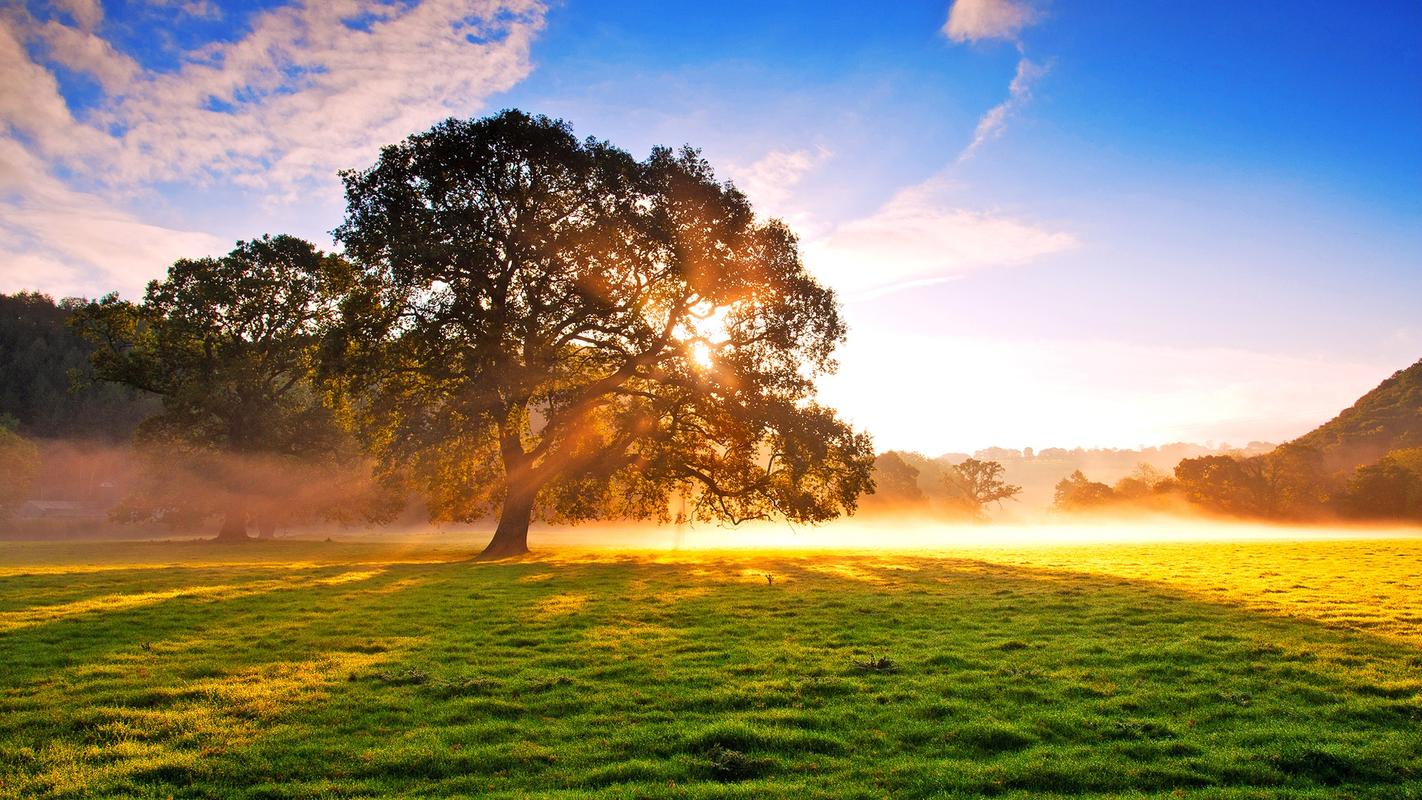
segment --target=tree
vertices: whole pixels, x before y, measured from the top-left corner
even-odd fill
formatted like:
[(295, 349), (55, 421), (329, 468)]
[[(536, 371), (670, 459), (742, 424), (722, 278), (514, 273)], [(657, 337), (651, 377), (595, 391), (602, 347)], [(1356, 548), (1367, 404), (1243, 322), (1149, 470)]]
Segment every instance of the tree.
[(975, 518), (983, 516), (983, 509), (987, 504), (1013, 498), (1023, 490), (1020, 486), (1007, 484), (1002, 478), (1005, 468), (998, 462), (968, 458), (945, 471), (943, 481), (951, 504)]
[(27, 499), (38, 470), (39, 463), (37, 450), (34, 444), (13, 431), (10, 419), (0, 417), (0, 519), (11, 517)]
[(1169, 480), (1167, 476), (1151, 464), (1140, 462), (1131, 474), (1118, 480), (1113, 489), (1114, 498), (1135, 502), (1143, 501), (1156, 495)]
[(1084, 511), (1110, 504), (1116, 501), (1116, 494), (1111, 487), (1106, 484), (1089, 480), (1081, 470), (1075, 470), (1067, 477), (1057, 483), (1054, 492), (1054, 508), (1061, 511), (1074, 512)]
[(874, 461), (873, 474), (875, 486), (872, 496), (876, 502), (886, 505), (918, 504), (925, 502), (925, 497), (918, 483), (920, 471), (911, 465), (896, 451), (887, 451), (877, 456)]
[(1422, 520), (1422, 447), (1393, 451), (1376, 463), (1359, 467), (1338, 499), (1343, 510), (1351, 516), (1362, 518), (1401, 520), (1405, 519)]
[(483, 558), (523, 554), (532, 517), (564, 521), (617, 517), (666, 519), (670, 494), (686, 494), (693, 516), (736, 522), (778, 516), (814, 523), (854, 510), (857, 496), (871, 487), (871, 442), (814, 401), (816, 378), (835, 369), (832, 353), (846, 333), (834, 295), (804, 270), (794, 234), (779, 221), (759, 221), (742, 192), (719, 182), (697, 151), (657, 148), (642, 162), (604, 141), (576, 139), (564, 122), (510, 110), (482, 120), (449, 120), (386, 149), (368, 170), (343, 173), (349, 212), (335, 234), (363, 270), (362, 289), (347, 301), (345, 333), (330, 342), (331, 371), (359, 398), (370, 446), (385, 470), (409, 475), (438, 519), (475, 520), (499, 507), (499, 524)]
[(1226, 455), (1207, 455), (1202, 457), (1182, 459), (1174, 470), (1183, 495), (1190, 502), (1215, 511), (1238, 516), (1265, 516), (1270, 505), (1268, 485), (1257, 462)]
[(76, 334), (67, 321), (84, 302), (71, 297), (56, 304), (49, 296), (28, 291), (9, 295), (0, 294), (0, 415), (11, 415), (17, 422), (17, 432), (28, 437), (119, 440), (131, 435), (138, 423), (158, 409), (155, 399), (123, 386), (94, 382), (89, 361), (93, 346)]
[[(313, 380), (319, 332), (335, 318), (338, 300), (347, 294), (353, 273), (348, 262), (293, 236), (275, 236), (240, 243), (224, 258), (181, 259), (170, 268), (166, 280), (151, 282), (140, 305), (110, 295), (75, 312), (74, 325), (97, 346), (92, 360), (97, 377), (150, 392), (162, 398), (162, 410), (141, 424), (137, 433), (149, 470), (138, 494), (124, 504), (128, 516), (156, 516), (189, 522), (218, 513), (223, 519), (219, 539), (244, 540), (250, 521), (268, 534), (284, 515), (312, 510), (292, 501), (309, 488), (315, 464), (359, 463), (335, 409), (325, 402)], [(327, 498), (332, 513), (351, 508), (353, 497), (340, 493)]]

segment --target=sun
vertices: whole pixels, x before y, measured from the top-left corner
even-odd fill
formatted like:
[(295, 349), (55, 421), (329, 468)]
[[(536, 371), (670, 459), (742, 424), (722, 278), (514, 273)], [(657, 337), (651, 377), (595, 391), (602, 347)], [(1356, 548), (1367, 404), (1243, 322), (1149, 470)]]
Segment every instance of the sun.
[(735, 304), (714, 305), (708, 301), (692, 309), (682, 326), (679, 338), (687, 344), (689, 354), (694, 364), (701, 369), (711, 369), (715, 364), (717, 352), (731, 337), (727, 327), (727, 320)]

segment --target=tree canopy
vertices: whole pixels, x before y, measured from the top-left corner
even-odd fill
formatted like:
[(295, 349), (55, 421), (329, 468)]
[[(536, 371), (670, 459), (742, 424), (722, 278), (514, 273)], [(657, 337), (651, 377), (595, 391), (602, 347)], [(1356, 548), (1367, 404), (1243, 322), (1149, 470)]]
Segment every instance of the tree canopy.
[(600, 517), (665, 518), (672, 495), (682, 495), (695, 517), (736, 522), (779, 516), (813, 523), (854, 510), (857, 496), (871, 487), (871, 442), (815, 401), (815, 379), (835, 369), (833, 353), (846, 334), (835, 296), (805, 271), (794, 234), (781, 222), (759, 220), (743, 193), (717, 180), (710, 165), (694, 150), (657, 148), (642, 161), (602, 140), (577, 140), (564, 122), (510, 111), (479, 120), (450, 120), (384, 150), (375, 166), (343, 174), (349, 211), (335, 234), (361, 271), (356, 290), (346, 301), (342, 331), (328, 342), (329, 369), (359, 401), (368, 443), (387, 472), (405, 475), (421, 490), (435, 516), (468, 521), (501, 507), (499, 525), (486, 557), (524, 553), (530, 517), (573, 521)]
[[(240, 243), (224, 258), (183, 259), (172, 265), (165, 280), (149, 283), (143, 303), (131, 303), (110, 295), (75, 312), (74, 325), (95, 344), (94, 368), (98, 377), (160, 396), (163, 409), (140, 425), (137, 436), (148, 451), (149, 476), (125, 506), (129, 516), (171, 516), (183, 520), (223, 514), (222, 537), (245, 538), (249, 521), (268, 531), (281, 515), (301, 510), (295, 501), (316, 479), (315, 465), (360, 462), (335, 412), (313, 382), (318, 335), (332, 322), (353, 278), (349, 263), (293, 236), (274, 236)], [(351, 508), (352, 496), (322, 498), (327, 511), (343, 513)]]

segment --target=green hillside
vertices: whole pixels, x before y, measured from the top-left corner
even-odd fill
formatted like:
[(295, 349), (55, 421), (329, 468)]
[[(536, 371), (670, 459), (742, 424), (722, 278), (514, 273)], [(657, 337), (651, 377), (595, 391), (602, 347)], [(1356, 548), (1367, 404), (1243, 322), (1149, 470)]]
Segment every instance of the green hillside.
[(1333, 419), (1298, 439), (1294, 443), (1315, 448), (1324, 454), (1331, 469), (1350, 470), (1359, 466), (1375, 462), (1391, 450), (1422, 446), (1422, 359), (1408, 368), (1397, 372)]

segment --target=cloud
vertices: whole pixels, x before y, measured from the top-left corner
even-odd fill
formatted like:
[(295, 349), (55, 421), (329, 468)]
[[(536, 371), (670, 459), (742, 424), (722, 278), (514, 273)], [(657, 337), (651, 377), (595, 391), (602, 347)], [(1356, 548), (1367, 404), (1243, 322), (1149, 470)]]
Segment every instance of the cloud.
[(1009, 86), (1008, 98), (991, 109), (981, 117), (975, 129), (973, 139), (958, 157), (959, 163), (967, 160), (985, 143), (1001, 135), (1008, 119), (1017, 109), (1029, 99), (1033, 84), (1049, 71), (1047, 66), (1037, 64), (1024, 57), (1019, 60), (1014, 77)]
[[(180, 54), (178, 67), (167, 72), (145, 69), (106, 39), (102, 8), (91, 0), (67, 0), (56, 17), (41, 22), (21, 7), (0, 15), (0, 129), (5, 187), (0, 280), (13, 287), (19, 279), (69, 293), (89, 276), (88, 293), (119, 284), (126, 289), (156, 275), (177, 255), (197, 255), (217, 239), (140, 219), (122, 207), (160, 184), (244, 191), (268, 206), (338, 195), (337, 170), (368, 166), (382, 147), (447, 117), (479, 114), (489, 97), (520, 82), (531, 71), (530, 47), (543, 25), (545, 5), (541, 0), (429, 0), (395, 3), (378, 0), (308, 0), (253, 13), (240, 39), (214, 42)], [(77, 112), (67, 103), (55, 74), (59, 67), (91, 75), (103, 90), (99, 99)], [(176, 9), (188, 15), (211, 16), (216, 7), (201, 0), (174, 0)]]
[(1035, 21), (1039, 17), (1033, 8), (1018, 0), (955, 0), (950, 10), (948, 18), (941, 30), (951, 40), (957, 42), (968, 42), (986, 39), (1003, 39), (1015, 41), (1021, 29)]
[(99, 0), (56, 0), (53, 4), (56, 8), (71, 17), (79, 29), (86, 32), (90, 32), (97, 28), (103, 18), (103, 10)]
[(833, 155), (827, 148), (820, 146), (813, 149), (774, 150), (747, 166), (731, 165), (727, 170), (737, 185), (752, 201), (763, 214), (788, 218), (800, 215), (787, 203), (792, 199), (794, 187), (808, 174), (826, 162)]
[(838, 226), (828, 236), (805, 243), (806, 262), (817, 275), (850, 297), (869, 297), (904, 288), (943, 282), (979, 269), (1020, 264), (1076, 247), (1079, 243), (1073, 234), (1048, 229), (1003, 215), (955, 207), (947, 200), (948, 186), (938, 179), (899, 191), (872, 215)]
[(88, 74), (95, 78), (105, 91), (111, 93), (121, 92), (131, 85), (139, 73), (139, 67), (132, 58), (115, 50), (110, 43), (94, 33), (65, 25), (51, 19), (37, 30), (38, 37), (45, 45), (47, 54), (57, 63), (76, 71)]
[(156, 7), (175, 8), (182, 13), (195, 18), (213, 20), (221, 19), (223, 15), (220, 7), (210, 0), (149, 0), (149, 4)]
[(95, 195), (74, 191), (46, 173), (42, 164), (12, 140), (0, 139), (0, 252), (4, 253), (0, 279), (0, 291), (37, 290), (57, 296), (92, 295), (116, 289), (131, 297), (137, 296), (148, 280), (161, 274), (164, 268), (180, 257), (197, 257), (222, 253), (233, 244), (206, 233), (176, 230), (144, 222)]

